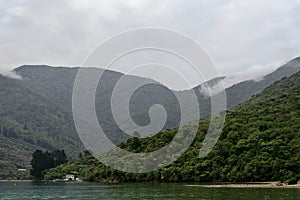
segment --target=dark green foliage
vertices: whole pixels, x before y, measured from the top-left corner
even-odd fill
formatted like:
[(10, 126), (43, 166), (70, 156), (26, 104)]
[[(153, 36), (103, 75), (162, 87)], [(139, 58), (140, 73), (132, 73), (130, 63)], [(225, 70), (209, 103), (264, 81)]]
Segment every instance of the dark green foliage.
[(31, 168), (30, 173), (34, 178), (35, 180), (39, 180), (43, 179), (43, 171), (57, 166), (63, 164), (67, 162), (66, 154), (65, 154), (64, 150), (61, 151), (57, 150), (51, 153), (47, 152), (49, 151), (43, 152), (39, 150), (37, 150), (33, 153), (31, 162), (32, 170)]
[[(290, 77), (282, 80), (264, 90), (261, 94), (255, 96), (248, 101), (227, 112), (227, 117), (222, 134), (218, 142), (212, 151), (203, 159), (198, 158), (200, 148), (209, 124), (205, 119), (200, 123), (197, 137), (189, 149), (178, 160), (168, 167), (152, 172), (144, 174), (135, 174), (120, 172), (107, 167), (100, 163), (91, 156), (86, 156), (73, 162), (62, 165), (47, 172), (45, 178), (50, 179), (61, 176), (72, 171), (78, 172), (78, 176), (84, 180), (93, 181), (165, 181), (163, 182), (228, 181), (238, 182), (245, 181), (286, 181), (290, 184), (295, 183), (300, 180), (300, 84), (300, 72)], [(133, 138), (121, 144), (120, 147), (132, 152), (151, 152), (163, 146), (171, 140), (176, 133), (176, 130), (168, 130), (159, 133), (151, 137), (142, 139)]]
[[(56, 149), (65, 149), (66, 153), (70, 159), (78, 156), (79, 152), (83, 152), (84, 148), (76, 132), (72, 116), (72, 90), (74, 81), (78, 68), (71, 68), (42, 66), (21, 66), (13, 71), (22, 76), (22, 80), (11, 79), (0, 75), (0, 165), (1, 169), (0, 174), (0, 179), (6, 178), (20, 166), (25, 168), (29, 167), (30, 156), (35, 149), (52, 151)], [(154, 104), (162, 104), (167, 112), (167, 122), (164, 129), (170, 129), (178, 126), (180, 109), (172, 91), (162, 85), (156, 84), (151, 84), (138, 89), (131, 98), (129, 107), (133, 120), (140, 125), (146, 125), (150, 120), (148, 113), (150, 107)], [(114, 121), (111, 110), (111, 93), (116, 83), (123, 74), (111, 71), (106, 71), (100, 82), (96, 95), (96, 109), (99, 122), (108, 137), (118, 145), (128, 139), (128, 135), (123, 134)], [(271, 84), (285, 76), (289, 76), (299, 70), (299, 58), (296, 58), (269, 75), (260, 81), (247, 81), (239, 83), (227, 89), (227, 104), (231, 107), (243, 102), (258, 93)], [(201, 92), (201, 86), (194, 89), (200, 100), (201, 117), (208, 115), (210, 110), (210, 98), (204, 98)], [(160, 138), (157, 144), (148, 144), (144, 147), (135, 149), (130, 147), (133, 152), (143, 151), (157, 148), (157, 146), (162, 146), (168, 138)], [(145, 82), (144, 78), (132, 76), (128, 77), (130, 80), (138, 82)], [(218, 83), (224, 77), (220, 77), (209, 81), (208, 85), (212, 86)], [(267, 129), (270, 122), (261, 124), (258, 130), (263, 131)], [(186, 91), (174, 92), (178, 95), (184, 96), (192, 91)], [(134, 145), (138, 146), (140, 141), (133, 140)], [(300, 106), (296, 107), (299, 111)], [(140, 145), (144, 145), (143, 141)]]
[[(53, 99), (49, 91), (31, 77), (27, 77), (21, 80), (11, 79), (0, 75), (0, 163), (1, 168), (0, 173), (0, 179), (14, 178), (20, 173), (16, 170), (19, 168), (26, 168), (29, 172), (31, 156), (35, 149), (46, 150), (51, 151), (64, 148), (69, 157), (73, 157), (84, 149), (80, 142), (76, 133), (70, 113), (62, 102)], [(53, 78), (53, 83), (43, 83), (45, 84), (57, 86)]]
[(80, 152), (78, 156), (78, 158), (82, 158), (83, 156), (81, 152)]

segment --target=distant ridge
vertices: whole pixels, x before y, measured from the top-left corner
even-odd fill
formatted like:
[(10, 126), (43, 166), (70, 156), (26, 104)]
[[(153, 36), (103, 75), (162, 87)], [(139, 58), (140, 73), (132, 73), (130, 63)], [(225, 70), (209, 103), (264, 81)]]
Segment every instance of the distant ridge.
[[(205, 183), (210, 182), (265, 182), (274, 181), (289, 184), (297, 184), (300, 180), (300, 123), (300, 72), (278, 81), (266, 88), (259, 94), (227, 111), (227, 118), (221, 135), (216, 145), (205, 158), (199, 158), (199, 149), (201, 148), (203, 139), (206, 135), (209, 124), (206, 119), (200, 122), (197, 136), (193, 143), (185, 153), (177, 160), (173, 164), (161, 169), (146, 173), (128, 173), (117, 171), (101, 163), (95, 158), (89, 155), (72, 162), (67, 163), (50, 170), (44, 175), (47, 180), (60, 179), (72, 171), (78, 172), (80, 178), (87, 181), (112, 182), (201, 182)], [(146, 153), (155, 151), (163, 147), (171, 141), (177, 132), (176, 128), (171, 130), (161, 131), (152, 137), (140, 139), (134, 138), (128, 140), (120, 145), (120, 148), (136, 153)], [(142, 168), (149, 165), (148, 159), (138, 161), (131, 157), (124, 157), (124, 169), (128, 164), (137, 165)], [(122, 162), (111, 160), (110, 165), (119, 164)], [(185, 127), (185, 130), (196, 126), (192, 125)], [(112, 150), (109, 155), (114, 155)]]
[[(30, 154), (34, 149), (39, 148), (44, 150), (65, 149), (70, 159), (74, 159), (84, 148), (79, 139), (74, 124), (72, 114), (72, 90), (78, 67), (71, 68), (67, 67), (52, 67), (44, 65), (25, 65), (19, 67), (14, 70), (17, 74), (23, 77), (21, 80), (8, 78), (0, 75), (0, 155), (2, 155), (0, 159), (0, 179), (9, 176), (8, 168), (16, 169), (23, 166), (29, 166)], [(169, 129), (177, 127), (180, 121), (180, 108), (173, 92), (182, 96), (193, 91), (189, 90), (181, 91), (172, 91), (158, 83), (140, 89), (131, 100), (130, 104), (132, 117), (135, 122), (141, 126), (149, 123), (150, 119), (148, 115), (149, 108), (154, 104), (159, 104), (163, 105), (167, 112), (168, 116), (164, 129)], [(266, 88), (274, 83), (299, 71), (300, 67), (300, 58), (295, 58), (259, 81), (244, 81), (226, 89), (228, 109), (251, 98), (251, 96), (258, 94)], [(123, 133), (115, 123), (111, 112), (110, 103), (110, 96), (115, 84), (123, 74), (118, 72), (110, 71), (105, 71), (104, 75), (100, 81), (100, 88), (98, 88), (96, 96), (96, 108), (99, 122), (112, 141), (118, 144), (129, 138), (129, 135)], [(200, 104), (201, 118), (210, 114), (210, 99), (205, 96), (199, 86), (192, 89), (197, 93)], [(133, 76), (127, 76), (127, 78), (137, 82), (144, 82), (150, 79)], [(206, 83), (210, 87), (217, 83), (225, 77), (218, 77)], [(11, 146), (15, 143), (21, 144), (24, 149), (19, 146)], [(8, 165), (9, 161), (13, 162), (12, 166)], [(189, 114), (194, 115), (193, 110)]]

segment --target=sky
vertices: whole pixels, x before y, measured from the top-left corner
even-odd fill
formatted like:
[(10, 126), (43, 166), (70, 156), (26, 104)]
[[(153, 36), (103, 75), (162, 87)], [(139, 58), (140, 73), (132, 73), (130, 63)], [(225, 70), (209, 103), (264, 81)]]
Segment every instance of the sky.
[[(215, 63), (221, 75), (237, 77), (241, 80), (257, 78), (274, 70), (281, 65), (300, 54), (300, 42), (299, 38), (300, 32), (300, 0), (253, 0), (249, 1), (239, 0), (125, 0), (111, 0), (107, 1), (95, 0), (54, 0), (50, 1), (30, 0), (0, 0), (0, 73), (7, 74), (14, 68), (24, 64), (44, 64), (56, 66), (80, 66), (93, 49), (102, 42), (113, 35), (132, 29), (146, 27), (159, 27), (178, 31), (194, 39), (204, 48)], [(196, 79), (193, 84), (199, 84)]]

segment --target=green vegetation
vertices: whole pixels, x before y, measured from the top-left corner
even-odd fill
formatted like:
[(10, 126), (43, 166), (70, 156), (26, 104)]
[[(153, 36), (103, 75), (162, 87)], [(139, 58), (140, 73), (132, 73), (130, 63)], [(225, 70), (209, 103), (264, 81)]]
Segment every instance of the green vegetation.
[[(4, 122), (0, 120), (0, 144), (1, 142), (0, 149), (0, 177), (3, 179), (29, 179), (30, 177), (29, 170), (31, 166), (30, 165), (31, 155), (34, 150), (38, 148), (45, 149), (38, 145), (41, 144), (41, 141), (47, 141), (46, 137), (41, 136), (38, 134), (29, 131), (12, 124)], [(28, 169), (22, 172), (18, 171), (18, 169)]]
[[(185, 152), (183, 156), (171, 165), (165, 168), (153, 172), (142, 174), (125, 173), (106, 167), (91, 156), (85, 156), (78, 160), (61, 165), (53, 169), (48, 170), (45, 174), (46, 179), (62, 178), (65, 174), (69, 173), (76, 172), (79, 178), (89, 181), (160, 181), (168, 182), (221, 181), (231, 181), (235, 182), (250, 181), (286, 181), (292, 184), (300, 180), (300, 76), (300, 72), (288, 78), (285, 78), (264, 90), (262, 93), (255, 96), (248, 101), (243, 103), (227, 112), (227, 117), (223, 132), (218, 142), (213, 150), (203, 159), (198, 158), (200, 148), (208, 126), (208, 122), (203, 120), (199, 125), (198, 134), (195, 140), (189, 149)], [(121, 144), (120, 147), (129, 151), (136, 152), (149, 152), (159, 148), (170, 141), (176, 133), (176, 129), (161, 132), (152, 137), (143, 139), (133, 138)]]
[[(66, 149), (69, 158), (74, 158), (83, 148), (79, 140), (73, 125), (73, 121), (69, 114), (62, 104), (51, 99), (48, 91), (44, 89), (32, 80), (27, 79), (21, 80), (11, 79), (0, 75), (0, 179), (7, 179), (11, 178), (18, 179), (29, 178), (29, 174), (31, 155), (35, 149), (53, 151), (57, 149)], [(17, 169), (27, 169), (27, 172), (20, 173)]]
[(36, 150), (33, 154), (31, 164), (32, 165), (32, 169), (30, 170), (30, 174), (32, 175), (35, 180), (39, 180), (43, 179), (43, 171), (57, 166), (63, 164), (67, 162), (66, 154), (65, 153), (63, 149), (62, 151), (58, 150), (54, 151), (51, 153), (47, 151), (45, 152), (39, 151), (41, 150)]
[[(44, 151), (53, 151), (59, 149), (64, 149), (69, 160), (74, 160), (84, 148), (76, 132), (72, 115), (72, 90), (74, 81), (78, 68), (71, 68), (42, 66), (34, 66), (26, 65), (13, 70), (24, 78), (20, 80), (8, 78), (4, 76), (0, 75), (0, 179), (15, 178), (23, 178), (29, 176), (30, 162), (32, 153), (37, 149)], [(179, 125), (180, 117), (180, 112), (179, 107), (173, 92), (183, 97), (192, 91), (171, 91), (162, 85), (150, 84), (137, 90), (131, 98), (129, 107), (132, 117), (137, 124), (141, 125), (145, 125), (149, 123), (150, 119), (148, 115), (149, 108), (154, 104), (159, 104), (163, 105), (167, 112), (167, 122), (164, 129), (171, 129)], [(115, 84), (124, 74), (107, 70), (103, 75), (96, 93), (96, 109), (99, 122), (109, 138), (117, 144), (119, 144), (127, 139), (128, 135), (123, 134), (114, 121), (111, 110), (111, 102), (110, 97)], [(289, 76), (300, 70), (300, 58), (296, 58), (265, 77), (260, 81), (247, 81), (239, 83), (227, 89), (227, 101), (229, 108), (247, 100), (253, 95), (258, 93), (271, 84), (285, 76)], [(210, 107), (210, 99), (203, 96), (201, 86), (194, 88), (201, 103), (201, 116), (205, 116), (209, 113)], [(133, 82), (148, 82), (144, 78), (132, 76), (127, 77)], [(219, 77), (208, 82), (208, 85), (212, 86), (225, 77)], [(21, 168), (27, 169), (27, 173), (21, 175), (17, 170)], [(157, 144), (150, 144), (150, 147), (154, 148)]]

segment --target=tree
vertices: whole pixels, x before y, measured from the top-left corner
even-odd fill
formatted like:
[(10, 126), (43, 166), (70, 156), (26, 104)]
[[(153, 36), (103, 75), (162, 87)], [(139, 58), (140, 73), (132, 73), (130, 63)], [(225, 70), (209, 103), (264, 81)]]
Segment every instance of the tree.
[(43, 152), (39, 150), (36, 150), (33, 154), (31, 162), (32, 169), (30, 171), (31, 175), (37, 180), (41, 180), (43, 178), (42, 173), (46, 168), (47, 170), (47, 165), (46, 158)]
[(67, 162), (66, 154), (65, 154), (64, 150), (60, 151), (61, 150), (55, 150), (55, 151), (51, 153), (47, 151), (43, 153), (41, 150), (37, 150), (33, 153), (31, 163), (32, 168), (30, 171), (31, 175), (33, 176), (35, 180), (41, 180), (44, 178), (43, 175), (43, 171), (57, 166), (63, 164)]
[(80, 152), (78, 156), (78, 158), (82, 158), (83, 156), (81, 152)]
[(53, 167), (63, 164), (67, 162), (67, 158), (65, 153), (64, 150), (60, 151), (61, 150), (57, 150), (53, 152), (52, 153), (53, 160), (54, 164), (53, 162)]

